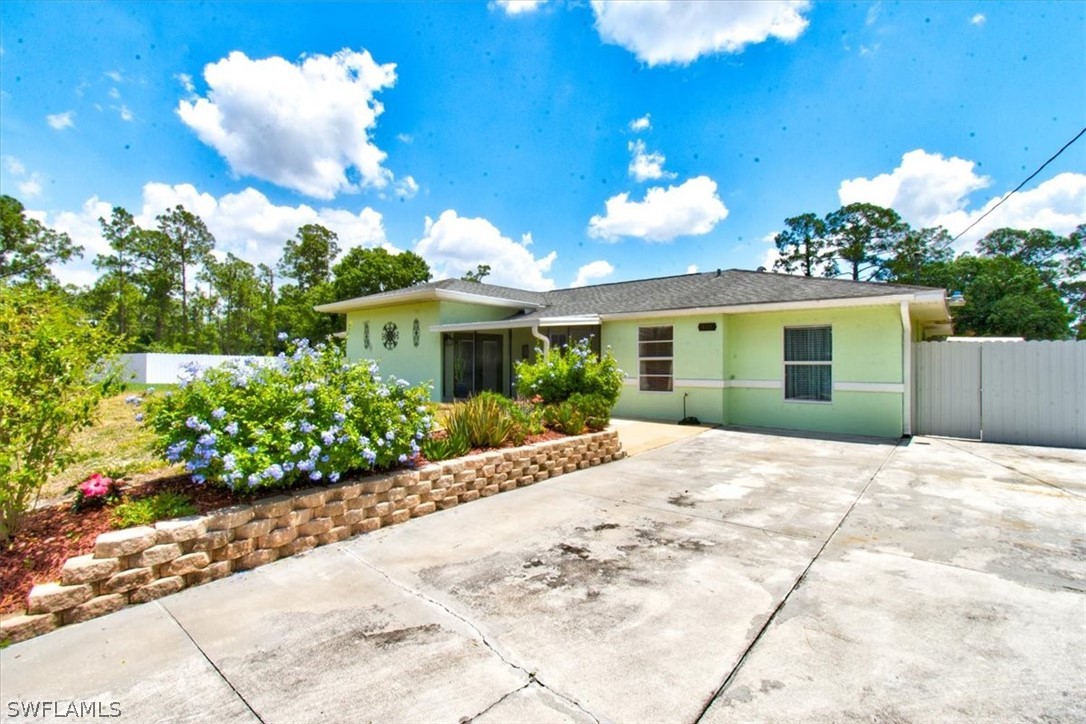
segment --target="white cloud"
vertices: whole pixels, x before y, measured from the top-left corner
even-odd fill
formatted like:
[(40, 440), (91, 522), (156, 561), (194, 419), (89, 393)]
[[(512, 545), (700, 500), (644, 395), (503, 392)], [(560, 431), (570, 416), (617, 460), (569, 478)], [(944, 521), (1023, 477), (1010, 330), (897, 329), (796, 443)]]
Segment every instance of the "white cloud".
[(39, 174), (33, 174), (30, 178), (19, 183), (18, 186), (21, 196), (25, 198), (33, 198), (40, 195), (42, 189)]
[(68, 111), (60, 113), (47, 115), (46, 118), (47, 123), (55, 130), (62, 130), (74, 126), (74, 111)]
[(412, 176), (407, 176), (395, 183), (394, 188), (395, 194), (399, 197), (406, 199), (410, 199), (417, 195), (420, 187)]
[(647, 152), (645, 142), (639, 139), (629, 142), (628, 147), (632, 155), (628, 169), (630, 176), (639, 182), (663, 178), (674, 178), (675, 174), (664, 171), (663, 166), (666, 160), (663, 154), (656, 152)]
[(395, 64), (378, 65), (367, 51), (355, 52), (345, 48), (331, 56), (319, 55), (304, 56), (297, 65), (277, 56), (253, 61), (238, 50), (203, 69), (208, 88), (207, 96), (179, 102), (177, 111), (183, 122), (227, 160), (234, 172), (261, 178), (316, 198), (330, 199), (342, 191), (353, 192), (365, 187), (384, 188), (391, 180), (391, 173), (381, 165), (387, 154), (376, 146), (369, 135), (384, 107), (373, 94), (396, 83)]
[(6, 154), (3, 158), (4, 165), (7, 171), (13, 175), (20, 176), (24, 175), (26, 171), (25, 165), (17, 158)]
[(982, 25), (986, 22), (986, 16), (981, 13), (977, 13), (970, 18), (970, 23), (977, 26)]
[(614, 267), (610, 263), (605, 260), (596, 260), (580, 267), (578, 271), (575, 279), (570, 286), (571, 288), (582, 287), (595, 280), (601, 279), (611, 275), (614, 271)]
[(706, 54), (742, 52), (747, 45), (761, 43), (772, 37), (785, 41), (793, 41), (803, 32), (809, 22), (801, 14), (810, 6), (806, 0), (752, 0), (729, 2), (698, 2), (687, 0), (647, 2), (609, 2), (593, 0), (592, 7), (596, 16), (596, 27), (602, 41), (624, 47), (650, 66), (672, 63), (687, 64)]
[(405, 144), (410, 144), (414, 142), (414, 138), (411, 134), (403, 133), (398, 133), (396, 136), (397, 140)]
[[(251, 188), (217, 198), (189, 184), (171, 185), (153, 182), (144, 185), (141, 208), (132, 210), (137, 223), (145, 228), (155, 228), (156, 216), (179, 204), (201, 217), (216, 239), (216, 249), (221, 253), (230, 252), (254, 264), (263, 263), (273, 267), (281, 256), (283, 243), (294, 236), (300, 226), (310, 223), (320, 224), (336, 232), (342, 253), (356, 246), (385, 248), (391, 251), (399, 251), (387, 241), (381, 213), (367, 207), (357, 212), (333, 208), (314, 208), (304, 204), (296, 206), (277, 206), (260, 192)], [(112, 205), (93, 196), (76, 212), (30, 212), (51, 228), (69, 233), (73, 240), (87, 247), (83, 259), (53, 269), (62, 282), (80, 284), (92, 283), (96, 277), (92, 264), (95, 255), (110, 253), (108, 245), (102, 237), (98, 217), (110, 218)]]
[(635, 132), (639, 132), (651, 129), (651, 114), (646, 113), (645, 115), (636, 119), (632, 120), (629, 124), (630, 129)]
[(184, 73), (179, 73), (173, 77), (178, 80), (187, 93), (191, 94), (195, 94), (195, 87), (191, 75)]
[(643, 202), (630, 202), (628, 193), (621, 193), (607, 200), (605, 215), (590, 218), (588, 230), (590, 236), (608, 241), (615, 241), (624, 236), (641, 238), (650, 241), (669, 241), (678, 236), (707, 234), (729, 214), (728, 210), (717, 195), (717, 184), (706, 175), (690, 179), (678, 186), (656, 187), (649, 189)]
[(932, 226), (937, 219), (964, 208), (968, 202), (968, 194), (990, 185), (990, 179), (976, 174), (974, 162), (955, 157), (947, 158), (937, 153), (929, 153), (921, 148), (903, 154), (900, 165), (891, 172), (868, 179), (863, 177), (842, 181), (837, 194), (842, 205), (858, 202), (871, 203), (895, 209), (906, 221), (916, 226)]
[[(870, 179), (858, 178), (841, 182), (838, 193), (841, 203), (867, 202), (893, 208), (911, 225), (918, 228), (941, 225), (955, 236), (999, 202), (1000, 196), (993, 196), (978, 208), (969, 209), (969, 194), (990, 186), (991, 180), (974, 172), (974, 162), (955, 157), (946, 158), (939, 154), (918, 149), (903, 155), (901, 164), (891, 172)], [(1067, 234), (1086, 217), (1086, 174), (1068, 172), (1056, 176), (1031, 189), (1014, 194), (994, 212), (961, 238), (955, 245), (959, 251), (972, 249), (976, 240), (997, 228), (1046, 228), (1058, 234)]]
[(134, 119), (134, 115), (130, 109), (126, 105), (122, 105), (119, 109), (119, 113), (120, 117), (123, 121), (129, 122)]
[(105, 73), (105, 75), (115, 82), (120, 84), (124, 80), (123, 76), (119, 71), (113, 70)]
[(120, 99), (121, 95), (119, 90), (115, 87), (110, 89), (109, 94), (110, 97), (115, 100)]
[(501, 8), (507, 15), (515, 15), (533, 12), (539, 9), (547, 0), (495, 0), (497, 6)]
[(544, 275), (549, 271), (558, 254), (553, 251), (541, 258), (536, 258), (528, 248), (531, 243), (531, 235), (525, 235), (519, 243), (506, 236), (487, 219), (459, 217), (455, 210), (445, 210), (436, 221), (427, 216), (423, 237), (416, 245), (414, 251), (429, 263), (436, 278), (459, 277), (469, 271), (474, 271), (479, 264), (490, 264), (491, 272), (484, 282), (540, 291), (555, 289), (555, 282)]

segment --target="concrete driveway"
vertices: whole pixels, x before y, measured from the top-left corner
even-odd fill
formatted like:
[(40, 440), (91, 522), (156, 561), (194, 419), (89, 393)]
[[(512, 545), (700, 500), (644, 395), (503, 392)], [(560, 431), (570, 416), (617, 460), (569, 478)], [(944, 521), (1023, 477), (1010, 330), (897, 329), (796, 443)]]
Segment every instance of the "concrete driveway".
[(524, 721), (919, 721), (977, 719), (1082, 720), (1086, 715), (1086, 452), (915, 438), (908, 444), (862, 439), (816, 439), (731, 430), (710, 430), (641, 455), (444, 511), (12, 646), (0, 652), (2, 721), (28, 721), (19, 708), (43, 701), (117, 703), (122, 721)]

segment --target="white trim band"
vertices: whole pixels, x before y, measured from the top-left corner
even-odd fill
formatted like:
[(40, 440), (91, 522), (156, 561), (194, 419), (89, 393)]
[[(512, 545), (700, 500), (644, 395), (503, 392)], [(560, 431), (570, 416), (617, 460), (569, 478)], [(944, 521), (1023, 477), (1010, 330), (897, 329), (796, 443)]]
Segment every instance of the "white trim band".
[(905, 385), (902, 383), (882, 383), (860, 382), (834, 382), (833, 387), (834, 391), (886, 393), (902, 394), (905, 390)]
[(713, 379), (686, 379), (674, 378), (674, 387), (694, 388), (705, 389), (723, 389), (727, 386), (725, 380)]

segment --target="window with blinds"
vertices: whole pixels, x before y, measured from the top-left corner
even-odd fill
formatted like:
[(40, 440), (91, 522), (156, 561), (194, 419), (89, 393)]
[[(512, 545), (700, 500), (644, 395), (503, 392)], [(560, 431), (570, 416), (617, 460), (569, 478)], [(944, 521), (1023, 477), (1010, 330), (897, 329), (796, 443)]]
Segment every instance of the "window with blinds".
[(638, 327), (639, 388), (642, 391), (651, 391), (670, 392), (673, 388), (673, 328), (668, 326)]
[(827, 402), (832, 401), (832, 330), (830, 326), (808, 327), (784, 328), (785, 400)]

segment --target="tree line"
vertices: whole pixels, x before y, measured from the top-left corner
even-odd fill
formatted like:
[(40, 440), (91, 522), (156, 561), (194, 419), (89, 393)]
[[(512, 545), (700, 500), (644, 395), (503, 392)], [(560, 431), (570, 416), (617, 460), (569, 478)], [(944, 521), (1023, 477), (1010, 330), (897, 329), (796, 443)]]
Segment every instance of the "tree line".
[[(343, 317), (312, 311), (315, 305), (411, 286), (432, 279), (429, 265), (414, 252), (390, 253), (383, 249), (350, 248), (341, 258), (338, 235), (318, 224), (304, 224), (286, 244), (276, 265), (251, 264), (232, 254), (212, 254), (216, 241), (200, 217), (179, 205), (157, 216), (154, 228), (142, 228), (124, 207), (115, 207), (109, 217), (98, 219), (111, 253), (97, 255), (93, 261), (101, 276), (88, 288), (62, 288), (49, 266), (83, 256), (83, 250), (68, 237), (27, 216), (21, 202), (9, 196), (0, 196), (0, 285), (29, 284), (59, 292), (85, 314), (125, 341), (125, 351), (172, 351), (229, 354), (266, 354), (283, 348), (277, 333), (317, 340), (343, 328)], [(974, 253), (954, 254), (951, 237), (943, 227), (913, 229), (892, 209), (861, 203), (847, 205), (822, 217), (810, 212), (787, 219), (775, 240), (779, 255), (773, 270), (793, 274), (940, 287), (964, 293), (967, 305), (953, 310), (956, 335), (1021, 336), (1031, 339), (1086, 339), (1086, 223), (1064, 237), (1043, 229), (997, 229), (977, 242)], [(462, 278), (479, 282), (491, 271), (485, 264)]]
[(784, 220), (784, 229), (774, 237), (779, 256), (773, 270), (793, 274), (938, 287), (962, 292), (967, 304), (953, 310), (955, 334), (978, 336), (1020, 336), (1030, 339), (1086, 339), (1086, 224), (1081, 224), (1065, 237), (1048, 230), (1002, 228), (990, 232), (976, 243), (974, 252), (955, 256), (950, 235), (943, 227), (913, 229), (895, 210), (870, 204), (854, 202), (822, 217), (810, 212)]
[(409, 250), (395, 255), (382, 248), (351, 248), (337, 261), (340, 251), (338, 235), (319, 224), (305, 224), (286, 242), (277, 265), (253, 264), (230, 253), (213, 255), (216, 239), (199, 216), (179, 205), (157, 216), (155, 228), (142, 228), (124, 207), (114, 207), (109, 218), (99, 218), (104, 239), (109, 243), (110, 253), (97, 255), (92, 262), (100, 274), (94, 284), (83, 289), (62, 288), (49, 265), (82, 256), (84, 250), (67, 237), (26, 216), (22, 203), (9, 196), (1, 196), (0, 205), (3, 245), (0, 249), (0, 285), (29, 284), (57, 291), (114, 335), (126, 340), (126, 351), (158, 351), (227, 354), (265, 354), (279, 350), (284, 343), (276, 337), (280, 331), (314, 340), (323, 339), (342, 328), (343, 317), (313, 312), (314, 305), (411, 286), (431, 279), (431, 270), (422, 258)]

